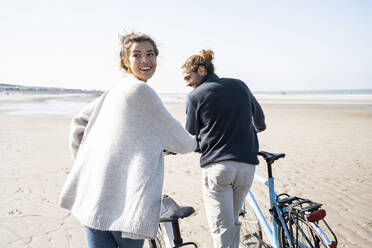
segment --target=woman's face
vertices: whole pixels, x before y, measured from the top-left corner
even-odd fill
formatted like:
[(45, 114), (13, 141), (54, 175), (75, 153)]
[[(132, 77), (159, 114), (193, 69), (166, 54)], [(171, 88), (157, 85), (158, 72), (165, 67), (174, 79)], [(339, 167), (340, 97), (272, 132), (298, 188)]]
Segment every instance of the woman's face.
[(157, 62), (156, 61), (156, 57), (153, 45), (147, 41), (142, 42), (134, 42), (131, 47), (129, 53), (128, 61), (126, 63), (131, 73), (135, 76), (140, 80), (145, 82), (152, 77), (156, 69)]

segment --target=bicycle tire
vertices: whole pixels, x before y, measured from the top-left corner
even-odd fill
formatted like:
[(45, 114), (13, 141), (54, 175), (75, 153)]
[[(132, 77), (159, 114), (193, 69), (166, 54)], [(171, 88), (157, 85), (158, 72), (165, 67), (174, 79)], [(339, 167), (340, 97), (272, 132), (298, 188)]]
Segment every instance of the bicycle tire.
[[(311, 247), (318, 248), (329, 248), (318, 236), (314, 229), (303, 217), (299, 215), (299, 216), (292, 216), (293, 221), (292, 226), (293, 238), (299, 242), (294, 242), (294, 248), (307, 248)], [(283, 227), (280, 224), (278, 227), (279, 240), (280, 248), (286, 248), (290, 247), (286, 236), (285, 235)], [(285, 217), (285, 222), (288, 223), (288, 217)], [(291, 227), (287, 224), (289, 229)], [(306, 240), (305, 236), (308, 238)], [(309, 241), (311, 244), (310, 246)]]
[(148, 240), (145, 243), (143, 247), (146, 248), (166, 248), (166, 247), (162, 232), (160, 225), (158, 228), (157, 235), (156, 239)]
[(254, 212), (251, 208), (247, 202), (245, 204), (246, 207), (245, 212), (240, 214), (239, 218), (240, 224), (241, 222), (240, 233), (240, 246), (238, 247), (245, 248), (261, 248), (262, 246), (260, 240), (262, 241), (263, 240), (262, 229), (260, 224)]

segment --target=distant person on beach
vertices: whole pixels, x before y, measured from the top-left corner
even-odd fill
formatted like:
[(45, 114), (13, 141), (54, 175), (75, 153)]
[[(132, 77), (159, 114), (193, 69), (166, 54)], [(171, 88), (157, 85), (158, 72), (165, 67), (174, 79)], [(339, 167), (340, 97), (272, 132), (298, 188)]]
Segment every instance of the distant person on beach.
[(85, 227), (88, 244), (89, 248), (124, 247), (143, 247), (144, 239), (156, 237), (160, 212), (164, 170), (163, 153), (164, 149), (177, 153), (185, 153), (194, 151), (196, 147), (196, 139), (187, 132), (178, 121), (171, 116), (154, 90), (145, 83), (154, 75), (157, 63), (158, 50), (154, 40), (145, 34), (135, 33), (129, 33), (121, 38), (120, 62), (127, 75), (121, 82), (94, 101), (73, 118), (71, 127), (70, 140), (70, 147), (74, 160), (74, 164), (60, 195), (59, 206), (68, 209)]
[(258, 149), (258, 142), (256, 131), (262, 131), (266, 128), (263, 110), (245, 83), (241, 80), (229, 78), (220, 78), (214, 72), (214, 66), (212, 62), (214, 54), (211, 50), (202, 50), (199, 55), (194, 55), (188, 58), (182, 67), (182, 73), (187, 85), (194, 88), (187, 98), (187, 110), (186, 129), (193, 135), (200, 138), (200, 150), (201, 154), (200, 165), (202, 167), (203, 191), (206, 213), (215, 248), (237, 248), (239, 244), (240, 224), (238, 220), (240, 210), (244, 199), (252, 183), (255, 171), (255, 167), (259, 162), (257, 157)]

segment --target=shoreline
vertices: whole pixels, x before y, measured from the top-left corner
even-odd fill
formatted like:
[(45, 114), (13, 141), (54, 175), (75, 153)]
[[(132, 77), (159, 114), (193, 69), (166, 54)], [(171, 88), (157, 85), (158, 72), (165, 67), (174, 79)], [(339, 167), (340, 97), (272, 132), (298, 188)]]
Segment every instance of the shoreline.
[(69, 99), (73, 100), (78, 99), (85, 99), (94, 98), (98, 96), (99, 95), (87, 93), (54, 93), (56, 94), (50, 93), (21, 93), (17, 92), (17, 93), (12, 92), (8, 94), (4, 93), (5, 92), (0, 92), (0, 103), (11, 102), (9, 103), (14, 103), (28, 101), (43, 101), (51, 99)]

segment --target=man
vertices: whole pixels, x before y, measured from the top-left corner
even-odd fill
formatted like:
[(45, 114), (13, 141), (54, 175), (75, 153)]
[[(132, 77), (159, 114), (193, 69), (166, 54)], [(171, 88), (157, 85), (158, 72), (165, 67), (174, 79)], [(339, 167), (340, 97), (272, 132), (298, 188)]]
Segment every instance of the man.
[(187, 85), (195, 89), (187, 97), (187, 110), (186, 128), (191, 134), (200, 138), (200, 148), (201, 155), (200, 164), (203, 176), (203, 191), (206, 213), (215, 248), (238, 248), (239, 242), (240, 224), (238, 220), (240, 210), (245, 197), (253, 181), (255, 167), (259, 162), (257, 158), (258, 146), (257, 131), (262, 131), (266, 128), (264, 114), (261, 107), (244, 82), (240, 80), (227, 78), (219, 78), (214, 72), (214, 67), (212, 61), (214, 55), (211, 50), (202, 50), (199, 55), (194, 55), (188, 58), (182, 67), (182, 73)]

